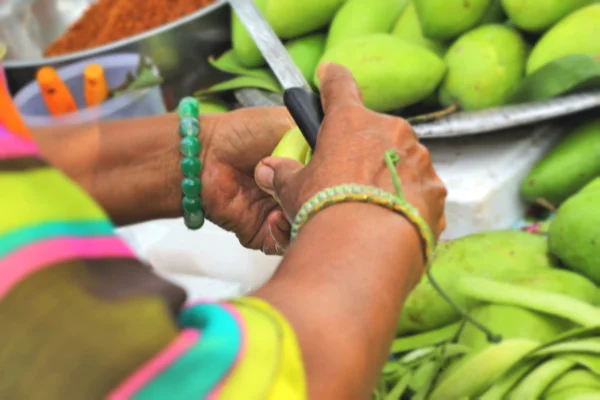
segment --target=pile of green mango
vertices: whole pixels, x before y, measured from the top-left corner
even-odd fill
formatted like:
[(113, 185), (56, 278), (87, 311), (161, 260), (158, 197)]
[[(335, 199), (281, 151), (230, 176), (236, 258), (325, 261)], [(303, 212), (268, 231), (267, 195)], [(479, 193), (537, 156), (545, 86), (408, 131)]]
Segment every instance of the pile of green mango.
[[(321, 62), (328, 61), (344, 65), (352, 71), (362, 91), (366, 106), (378, 112), (399, 113), (408, 107), (433, 109), (446, 107), (474, 110), (548, 98), (574, 91), (600, 87), (600, 3), (594, 0), (253, 0), (284, 44), (308, 81), (318, 90), (320, 84), (315, 72)], [(282, 89), (269, 70), (259, 50), (238, 18), (232, 13), (232, 49), (220, 57), (210, 59), (214, 66), (235, 76), (230, 80), (204, 90), (200, 94), (215, 93), (249, 87), (280, 93)]]
[(551, 222), (548, 234), (509, 230), (483, 232), (439, 244), (430, 271), (409, 295), (397, 325), (397, 334), (373, 395), (374, 400), (418, 399), (423, 400), (551, 400), (600, 399), (600, 248), (594, 240), (600, 240), (600, 181), (599, 177), (564, 203), (555, 219)]

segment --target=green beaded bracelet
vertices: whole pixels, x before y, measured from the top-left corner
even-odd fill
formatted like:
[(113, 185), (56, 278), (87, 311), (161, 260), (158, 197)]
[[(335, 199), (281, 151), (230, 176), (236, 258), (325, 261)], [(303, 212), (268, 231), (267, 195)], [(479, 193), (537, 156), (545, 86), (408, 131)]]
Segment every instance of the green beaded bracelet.
[(181, 183), (181, 189), (183, 194), (182, 203), (184, 218), (184, 222), (188, 229), (195, 230), (199, 229), (203, 226), (205, 219), (203, 205), (201, 199), (202, 184), (199, 178), (202, 169), (202, 165), (199, 156), (201, 149), (201, 144), (199, 138), (200, 131), (199, 116), (199, 103), (194, 97), (186, 97), (181, 100), (178, 107), (178, 114), (180, 118), (179, 129), (179, 133), (182, 138), (180, 144), (180, 151), (183, 157), (180, 164), (180, 168), (184, 177)]

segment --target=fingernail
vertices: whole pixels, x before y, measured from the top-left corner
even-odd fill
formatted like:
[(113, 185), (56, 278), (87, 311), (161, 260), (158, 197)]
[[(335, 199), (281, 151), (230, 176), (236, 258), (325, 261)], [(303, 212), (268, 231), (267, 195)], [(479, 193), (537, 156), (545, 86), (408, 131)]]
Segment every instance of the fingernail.
[(326, 70), (331, 63), (326, 61), (322, 63), (321, 63), (319, 67), (317, 73), (320, 80), (323, 76)]
[(265, 164), (260, 164), (257, 169), (256, 174), (257, 184), (266, 190), (274, 190), (274, 170), (270, 167)]

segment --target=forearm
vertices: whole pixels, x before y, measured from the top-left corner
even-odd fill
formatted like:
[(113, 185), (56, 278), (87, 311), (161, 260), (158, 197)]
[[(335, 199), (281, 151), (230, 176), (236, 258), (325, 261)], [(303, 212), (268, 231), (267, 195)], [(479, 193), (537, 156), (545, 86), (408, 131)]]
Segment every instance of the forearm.
[[(116, 224), (129, 224), (153, 219), (175, 217), (181, 214), (181, 176), (179, 168), (180, 155), (179, 150), (178, 117), (174, 113), (155, 117), (60, 128), (40, 128), (33, 130), (34, 137), (44, 157), (84, 188), (106, 211)], [(207, 116), (201, 119), (201, 136), (205, 136), (210, 129), (211, 117)]]
[(419, 238), (414, 228), (402, 217), (380, 207), (363, 204), (343, 204), (321, 211), (305, 227), (286, 255), (278, 271), (272, 280), (255, 294), (282, 311), (296, 331), (302, 349), (311, 398), (368, 398), (388, 353), (403, 302), (421, 274), (423, 261)]

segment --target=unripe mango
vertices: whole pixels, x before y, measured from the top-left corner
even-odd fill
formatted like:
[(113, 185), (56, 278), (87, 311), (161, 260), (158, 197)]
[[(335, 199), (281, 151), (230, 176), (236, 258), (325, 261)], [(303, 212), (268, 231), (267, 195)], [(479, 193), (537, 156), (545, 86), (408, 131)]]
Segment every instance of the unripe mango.
[[(591, 189), (584, 188), (561, 205), (551, 224), (548, 237), (549, 249), (551, 253), (562, 261), (568, 268), (588, 278), (600, 286), (600, 192), (597, 188)], [(598, 184), (593, 182), (594, 186)]]
[(317, 30), (323, 28), (329, 24), (336, 12), (346, 0), (270, 0), (267, 5), (266, 12), (266, 18), (278, 36), (284, 39), (291, 39)]
[[(373, 34), (348, 40), (325, 52), (321, 62), (326, 61), (343, 65), (351, 71), (355, 78), (362, 93), (365, 106), (375, 111), (382, 112), (391, 111), (418, 102), (433, 93), (444, 75), (445, 67), (441, 59), (431, 51), (388, 34)], [(318, 78), (315, 74), (314, 82), (320, 88), (320, 83)]]
[(483, 18), (491, 4), (491, 0), (413, 0), (422, 26), (423, 32), (425, 36), (432, 39), (447, 40), (453, 39), (472, 28)]
[(526, 69), (526, 73), (530, 75), (544, 65), (554, 60), (568, 55), (577, 54), (600, 54), (600, 3), (595, 3), (571, 13), (546, 32), (534, 47), (528, 60)]
[(326, 35), (322, 33), (317, 33), (315, 34), (309, 35), (287, 42), (285, 46), (291, 57), (300, 70), (307, 81), (311, 82), (320, 59), (324, 52), (326, 39)]
[(564, 17), (579, 8), (588, 5), (595, 0), (529, 0), (525, 1), (521, 0), (502, 0), (502, 5), (506, 13), (510, 19), (519, 29), (533, 33), (539, 33), (544, 31), (549, 28)]
[[(532, 272), (548, 271), (554, 266), (548, 254), (547, 242), (545, 237), (518, 231), (492, 231), (472, 235), (438, 245), (436, 257), (431, 267), (432, 274), (440, 286), (452, 299), (463, 307), (469, 307), (469, 300), (457, 292), (454, 285), (461, 275), (472, 275), (507, 281), (514, 281), (530, 276)], [(398, 333), (421, 332), (440, 327), (459, 320), (460, 316), (437, 292), (425, 276), (409, 296), (405, 304), (398, 327)]]
[(410, 0), (404, 9), (393, 28), (392, 35), (396, 36), (402, 39), (428, 49), (442, 57), (447, 49), (443, 42), (426, 38), (423, 34), (421, 24), (413, 2)]
[(586, 123), (576, 128), (563, 139), (531, 170), (522, 183), (520, 192), (523, 198), (531, 202), (542, 200), (556, 206), (578, 191), (597, 176), (600, 176), (600, 118)]
[(230, 111), (230, 109), (224, 102), (216, 100), (199, 100), (199, 107), (201, 114), (207, 114), (226, 113)]
[(327, 41), (326, 48), (329, 49), (348, 39), (375, 33), (389, 33), (406, 4), (407, 0), (347, 0), (345, 4), (337, 12), (330, 26)]
[[(232, 46), (235, 54), (240, 63), (245, 67), (250, 68), (256, 68), (265, 64), (265, 61), (254, 41), (234, 11), (232, 11)], [(269, 0), (254, 0), (256, 6), (264, 15)]]
[(450, 48), (444, 57), (448, 70), (440, 91), (440, 101), (445, 107), (457, 101), (463, 110), (473, 110), (487, 108), (505, 104), (519, 84), (523, 77), (527, 51), (527, 46), (517, 31), (503, 25), (492, 24), (479, 27), (461, 36)]

